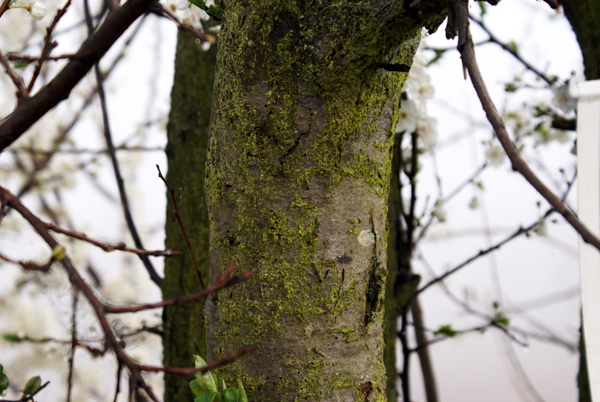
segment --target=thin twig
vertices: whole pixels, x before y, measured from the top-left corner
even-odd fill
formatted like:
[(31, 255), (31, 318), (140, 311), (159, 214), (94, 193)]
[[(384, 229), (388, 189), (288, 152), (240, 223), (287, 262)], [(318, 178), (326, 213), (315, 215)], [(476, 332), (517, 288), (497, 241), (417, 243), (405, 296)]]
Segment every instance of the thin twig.
[(158, 172), (158, 176), (164, 183), (167, 188), (172, 202), (173, 208), (173, 213), (176, 218), (185, 240), (189, 251), (192, 258), (197, 275), (202, 288), (203, 290), (205, 287), (192, 247), (190, 241), (186, 232), (180, 215), (175, 197), (174, 190), (170, 186), (166, 180), (161, 173), (159, 165), (156, 165)]
[(83, 56), (76, 54), (64, 54), (56, 56), (39, 57), (35, 57), (26, 55), (20, 55), (11, 53), (6, 55), (7, 61), (23, 61), (29, 63), (37, 62), (43, 59), (45, 61), (57, 61), (67, 59), (79, 59)]
[(42, 385), (41, 386), (38, 390), (33, 393), (32, 394), (18, 400), (12, 400), (0, 399), (0, 402), (26, 402), (33, 401), (33, 398), (47, 386), (49, 385), (50, 381), (48, 381)]
[(470, 16), (470, 19), (479, 25), (485, 32), (489, 36), (488, 42), (496, 44), (509, 53), (518, 61), (529, 70), (546, 82), (548, 85), (552, 86), (552, 84), (556, 82), (556, 78), (552, 78), (547, 76), (543, 73), (524, 60), (518, 52), (513, 47), (502, 42), (495, 37), (484, 23)]
[(249, 279), (254, 273), (248, 271), (221, 282), (214, 283), (202, 291), (191, 295), (178, 297), (164, 300), (160, 302), (128, 306), (119, 306), (105, 305), (104, 309), (106, 313), (111, 313), (115, 314), (136, 312), (146, 310), (160, 308), (172, 305), (186, 303), (200, 299), (218, 290)]
[[(118, 188), (124, 215), (130, 233), (137, 249), (144, 249), (144, 247), (136, 227), (130, 210), (129, 203), (113, 143), (108, 114), (105, 95), (103, 85), (103, 78), (98, 63), (94, 66), (96, 78), (98, 94), (100, 101), (102, 112), (104, 135), (112, 164), (114, 173)], [(161, 287), (163, 279), (159, 276), (149, 258), (138, 254), (151, 279), (157, 286)], [(91, 38), (94, 29), (89, 8), (88, 0), (84, 0), (84, 6), (85, 16)]]
[(22, 78), (12, 69), (11, 65), (0, 50), (0, 62), (3, 66), (7, 74), (10, 78), (17, 89), (17, 95), (18, 103), (25, 99), (29, 97), (29, 91), (25, 87)]
[(469, 30), (468, 2), (464, 0), (448, 0), (456, 19), (456, 24), (459, 34), (459, 40), (458, 49), (461, 54), (464, 68), (468, 71), (473, 85), (489, 120), (500, 142), (512, 164), (513, 169), (519, 172), (534, 188), (541, 196), (545, 198), (554, 209), (563, 216), (568, 223), (579, 233), (585, 242), (590, 244), (600, 250), (600, 241), (564, 204), (555, 194), (544, 185), (521, 157), (513, 143), (497, 111), (482, 79), (475, 57), (473, 42)]
[(219, 360), (198, 368), (186, 368), (162, 366), (139, 365), (140, 371), (157, 372), (161, 372), (179, 375), (191, 375), (191, 374), (209, 371), (234, 361), (238, 358), (246, 354), (254, 351), (254, 347), (251, 346), (241, 350), (231, 355), (226, 356)]
[(164, 250), (148, 250), (132, 248), (127, 247), (125, 243), (112, 243), (95, 240), (90, 238), (85, 234), (61, 228), (51, 223), (44, 223), (47, 229), (81, 240), (98, 247), (107, 253), (116, 250), (134, 253), (139, 255), (154, 256), (163, 256), (167, 257), (176, 256), (181, 256), (182, 252), (168, 249)]
[(71, 401), (72, 386), (74, 363), (75, 352), (77, 345), (77, 313), (78, 295), (79, 293), (77, 289), (73, 289), (72, 315), (71, 318), (72, 325), (71, 332), (71, 348), (69, 357), (68, 362), (68, 368), (67, 391), (67, 396), (66, 401), (69, 402)]
[(12, 264), (19, 265), (26, 270), (36, 271), (40, 271), (45, 273), (48, 272), (51, 266), (55, 261), (52, 256), (46, 263), (42, 264), (35, 263), (31, 261), (22, 261), (14, 260), (0, 253), (0, 259)]
[(71, 0), (67, 0), (63, 8), (59, 9), (56, 14), (50, 25), (46, 29), (46, 34), (42, 48), (40, 57), (36, 65), (29, 84), (27, 90), (30, 94), (34, 85), (41, 71), (44, 62), (51, 52), (58, 44), (52, 41), (52, 34), (56, 26), (71, 4)]

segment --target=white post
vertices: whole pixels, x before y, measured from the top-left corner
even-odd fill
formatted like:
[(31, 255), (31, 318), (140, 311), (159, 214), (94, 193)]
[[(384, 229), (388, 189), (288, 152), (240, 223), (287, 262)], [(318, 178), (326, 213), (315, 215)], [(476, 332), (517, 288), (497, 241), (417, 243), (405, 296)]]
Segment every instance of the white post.
[[(597, 237), (600, 233), (600, 80), (584, 82), (579, 84), (580, 97), (578, 105), (577, 128), (578, 182), (578, 217)], [(585, 243), (580, 236), (579, 246), (582, 304), (589, 381), (593, 401), (600, 401), (600, 252), (592, 246)]]

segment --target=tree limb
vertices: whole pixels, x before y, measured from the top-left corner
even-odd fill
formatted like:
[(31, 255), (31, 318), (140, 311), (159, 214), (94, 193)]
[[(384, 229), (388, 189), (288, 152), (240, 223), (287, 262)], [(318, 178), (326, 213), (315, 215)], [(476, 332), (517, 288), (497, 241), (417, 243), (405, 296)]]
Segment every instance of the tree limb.
[[(512, 164), (513, 170), (518, 171), (534, 188), (541, 196), (545, 198), (554, 209), (563, 216), (566, 220), (581, 236), (585, 242), (590, 244), (600, 250), (600, 240), (592, 233), (587, 228), (551, 190), (546, 187), (525, 162), (512, 142), (487, 90), (476, 62), (473, 43), (469, 29), (468, 1), (464, 0), (449, 0), (449, 6), (455, 20), (453, 26), (459, 36), (458, 49), (461, 55), (464, 69), (468, 72), (486, 115), (492, 126), (500, 142)], [(453, 30), (447, 30), (447, 38), (453, 37)]]

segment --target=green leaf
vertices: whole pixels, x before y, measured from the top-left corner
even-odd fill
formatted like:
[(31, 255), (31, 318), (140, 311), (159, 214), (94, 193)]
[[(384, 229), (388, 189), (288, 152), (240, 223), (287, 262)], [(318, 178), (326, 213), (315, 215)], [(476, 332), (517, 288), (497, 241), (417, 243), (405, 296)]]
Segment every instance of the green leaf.
[(494, 317), (494, 322), (504, 327), (508, 327), (510, 323), (510, 322), (509, 318), (504, 315), (500, 312), (498, 312)]
[(457, 331), (453, 330), (451, 325), (446, 325), (440, 326), (440, 327), (436, 332), (435, 330), (434, 335), (442, 335), (451, 338), (457, 335), (458, 333)]
[(237, 402), (238, 400), (238, 390), (230, 388), (231, 389), (227, 389), (224, 394), (223, 402)]
[(21, 339), (17, 334), (9, 333), (7, 334), (3, 334), (2, 337), (5, 341), (10, 342), (20, 342), (21, 340)]
[(202, 9), (206, 11), (207, 9), (207, 7), (204, 1), (202, 0), (189, 0), (189, 2)]
[(479, 7), (480, 7), (481, 15), (482, 16), (484, 16), (486, 13), (486, 5), (484, 1), (478, 1)]
[[(218, 393), (216, 377), (208, 371), (204, 373), (195, 373), (197, 383), (201, 389), (203, 389), (205, 394), (212, 393)], [(194, 355), (195, 363), (195, 367), (198, 368), (206, 366), (206, 362), (198, 355)]]
[(224, 393), (227, 389), (227, 387), (225, 382), (222, 378), (221, 383), (221, 392)]
[(7, 376), (3, 372), (3, 367), (0, 363), (0, 396), (9, 386), (10, 382)]
[(66, 257), (66, 252), (65, 248), (61, 245), (58, 245), (53, 249), (52, 256), (55, 259), (53, 260), (59, 261)]
[(198, 384), (197, 380), (194, 380), (190, 382), (189, 385), (192, 391), (196, 396), (200, 396), (205, 394), (208, 393), (207, 391)]
[(512, 93), (516, 92), (518, 88), (513, 84), (511, 83), (507, 84), (506, 83), (504, 90), (508, 93)]
[(35, 376), (31, 378), (30, 378), (26, 384), (25, 387), (22, 392), (26, 395), (30, 395), (36, 392), (40, 389), (41, 385), (41, 377), (39, 376)]
[(246, 395), (245, 390), (241, 382), (241, 381), (238, 380), (238, 402), (248, 402), (248, 399)]
[(214, 17), (221, 11), (221, 7), (217, 5), (212, 5), (205, 9), (205, 10), (208, 15)]
[(28, 64), (30, 64), (26, 61), (22, 60), (23, 61), (17, 61), (13, 63), (13, 68), (16, 69), (21, 69), (27, 67)]
[(214, 392), (212, 393), (203, 395), (198, 397), (194, 399), (194, 402), (209, 402), (220, 401), (220, 396), (218, 393)]
[(518, 49), (518, 46), (516, 42), (515, 41), (511, 41), (508, 45), (509, 52), (516, 53)]

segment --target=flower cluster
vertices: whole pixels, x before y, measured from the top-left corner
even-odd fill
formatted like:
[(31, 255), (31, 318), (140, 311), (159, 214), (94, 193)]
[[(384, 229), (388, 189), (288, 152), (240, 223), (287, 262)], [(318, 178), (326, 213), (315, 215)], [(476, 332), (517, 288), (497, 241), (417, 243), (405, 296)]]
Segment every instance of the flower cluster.
[(426, 111), (426, 101), (434, 97), (434, 89), (431, 83), (431, 78), (426, 69), (428, 62), (427, 58), (419, 49), (414, 57), (414, 61), (405, 84), (405, 92), (402, 99), (399, 114), (398, 121), (396, 125), (396, 132), (405, 132), (407, 133), (418, 132), (421, 147), (426, 151), (432, 150), (437, 144), (436, 120), (428, 115)]

